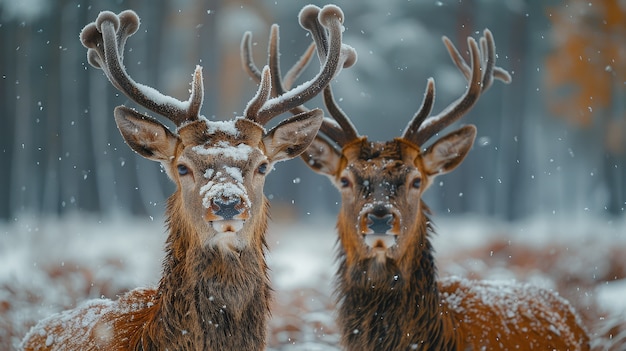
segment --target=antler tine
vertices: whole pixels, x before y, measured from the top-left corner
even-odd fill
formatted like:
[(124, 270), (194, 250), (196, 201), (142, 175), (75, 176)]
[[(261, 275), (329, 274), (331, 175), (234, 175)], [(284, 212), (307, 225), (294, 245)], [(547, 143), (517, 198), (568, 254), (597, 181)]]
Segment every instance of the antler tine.
[(91, 65), (102, 70), (113, 85), (128, 97), (140, 105), (169, 119), (178, 126), (198, 118), (203, 99), (202, 68), (198, 65), (194, 71), (190, 97), (188, 101), (182, 101), (163, 94), (157, 90), (134, 81), (127, 73), (122, 63), (125, 43), (128, 37), (136, 32), (140, 24), (139, 18), (133, 10), (126, 10), (117, 15), (109, 11), (101, 12), (95, 22), (89, 24), (81, 31), (81, 41), (88, 50), (88, 60)]
[(242, 66), (247, 73), (252, 78), (258, 83), (260, 83), (262, 77), (261, 72), (256, 65), (253, 59), (252, 54), (252, 43), (251, 45), (252, 34), (250, 31), (246, 31), (243, 36), (240, 49)]
[[(500, 67), (495, 66), (496, 57), (495, 46), (495, 41), (493, 35), (489, 29), (484, 29), (483, 36), (480, 43), (485, 42), (485, 46), (486, 48), (482, 50), (488, 52), (487, 60), (487, 64), (491, 61), (491, 71), (489, 75), (491, 78), (489, 79), (490, 83), (493, 82), (493, 78), (500, 80), (506, 84), (509, 84), (512, 80), (512, 78), (508, 71)], [(489, 86), (483, 87), (483, 91), (487, 89)]]
[(456, 48), (446, 36), (442, 38), (454, 63), (468, 81), (468, 87), (464, 95), (451, 104), (436, 116), (427, 117), (432, 107), (432, 99), (434, 99), (434, 82), (429, 81), (423, 104), (419, 111), (414, 117), (405, 130), (403, 138), (413, 141), (416, 145), (421, 145), (434, 135), (462, 117), (472, 108), (482, 93), (490, 87), (494, 78), (507, 83), (511, 82), (511, 77), (507, 71), (495, 65), (496, 56), (494, 39), (490, 31), (486, 29), (483, 37), (480, 38), (480, 46), (473, 38), (469, 37), (468, 42), (470, 54), (470, 65), (468, 65)]
[[(284, 77), (282, 84), (283, 89), (287, 90), (291, 88), (296, 80), (308, 65), (313, 55), (315, 48), (315, 43), (311, 43), (307, 49), (299, 59), (287, 72)], [(278, 57), (277, 52), (274, 56)]]
[(324, 90), (323, 94), (325, 105), (329, 113), (336, 123), (329, 124), (330, 120), (326, 119), (322, 122), (322, 126), (319, 131), (326, 134), (326, 135), (340, 146), (344, 146), (350, 142), (359, 138), (358, 130), (339, 106), (334, 98), (330, 84)]
[(472, 71), (470, 67), (451, 41), (447, 36), (443, 36), (442, 39), (451, 58), (457, 67), (462, 73), (468, 81), (470, 80)]
[[(338, 105), (333, 95), (331, 84), (325, 87), (323, 92), (324, 102), (328, 112), (336, 123), (329, 119), (325, 119), (322, 124), (320, 131), (340, 146), (342, 146), (355, 139), (360, 137), (354, 125)], [(321, 62), (326, 60), (329, 48), (327, 32), (319, 21), (315, 8), (311, 8), (308, 12), (301, 14), (300, 19), (301, 26), (310, 32), (316, 45), (318, 56)], [(348, 67), (353, 65), (356, 61), (356, 53), (353, 49), (348, 47), (345, 56), (346, 60), (342, 67)]]
[[(308, 65), (312, 56), (315, 45), (313, 42), (294, 65), (288, 71), (284, 79), (282, 78), (279, 59), (279, 28), (275, 23), (271, 28), (268, 49), (269, 47), (268, 64), (270, 68), (272, 87), (271, 97), (275, 97), (280, 96), (290, 89), (295, 81)], [(261, 80), (261, 72), (254, 62), (252, 55), (252, 46), (251, 42), (252, 36), (252, 32), (245, 32), (241, 44), (241, 56), (242, 64), (246, 72), (259, 84)], [(293, 115), (307, 111), (309, 110), (301, 105), (289, 110)]]
[(478, 99), (482, 91), (481, 82), (480, 51), (479, 53), (478, 45), (474, 39), (470, 37), (467, 42), (470, 48), (471, 64), (471, 75), (467, 90), (462, 97), (457, 100), (444, 109), (440, 114), (426, 118), (422, 124), (418, 127), (413, 139), (412, 139), (417, 145), (421, 145), (434, 135), (455, 121), (461, 118), (474, 104)]
[[(278, 47), (278, 26), (273, 25), (270, 34), (270, 39), (268, 61), (272, 76), (278, 76), (272, 78), (272, 82), (281, 83), (276, 85), (281, 86), (283, 92), (289, 89), (308, 65), (312, 56), (315, 47), (315, 43), (311, 43), (307, 49), (293, 66), (288, 71), (284, 78), (280, 80), (280, 69), (271, 69), (274, 67), (279, 68)], [(248, 31), (244, 33), (241, 46), (241, 56), (242, 64), (247, 73), (258, 83), (260, 83), (261, 77), (261, 72), (254, 62), (252, 55), (252, 45), (251, 43), (252, 33)], [(274, 92), (278, 89), (273, 89), (273, 96), (281, 95)]]
[(280, 67), (279, 40), (279, 26), (275, 24), (271, 26), (269, 45), (269, 55), (268, 57), (269, 65), (272, 75), (273, 96), (278, 96), (282, 95), (291, 88), (291, 85), (308, 65), (312, 56), (312, 49), (313, 43), (309, 46), (305, 52), (288, 72), (289, 78), (289, 82), (283, 80)]
[(259, 88), (256, 94), (253, 98), (247, 105), (244, 111), (244, 115), (246, 119), (255, 120), (256, 116), (257, 116), (259, 111), (270, 96), (272, 89), (272, 85), (270, 73), (270, 68), (266, 65), (261, 73), (261, 79), (259, 84)]
[(403, 138), (410, 140), (413, 140), (420, 127), (430, 114), (432, 110), (434, 103), (434, 94), (435, 90), (433, 78), (429, 78), (427, 82), (427, 88), (421, 105), (417, 112), (414, 116), (411, 121), (407, 126), (403, 134)]
[[(265, 124), (272, 118), (282, 113), (295, 108), (312, 98), (320, 92), (340, 70), (347, 61), (346, 53), (350, 51), (341, 43), (342, 35), (342, 24), (344, 16), (340, 8), (333, 5), (327, 5), (320, 11), (318, 15), (320, 23), (329, 31), (331, 40), (330, 39), (328, 54), (324, 63), (318, 74), (312, 79), (286, 93), (268, 100), (258, 113), (256, 120), (261, 124)], [(313, 5), (309, 5), (304, 7), (300, 14), (300, 19), (309, 12)]]
[(311, 35), (317, 49), (318, 57), (321, 63), (325, 62), (329, 49), (329, 45), (328, 36), (324, 27), (319, 20), (320, 7), (309, 5), (301, 10), (299, 17), (300, 26), (308, 31)]

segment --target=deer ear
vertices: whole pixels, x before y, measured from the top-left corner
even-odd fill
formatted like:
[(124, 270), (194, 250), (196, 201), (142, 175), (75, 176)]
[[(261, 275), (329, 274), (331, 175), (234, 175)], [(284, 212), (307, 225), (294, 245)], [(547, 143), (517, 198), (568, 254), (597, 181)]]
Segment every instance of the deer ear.
[(329, 176), (333, 179), (336, 175), (341, 159), (341, 153), (337, 150), (325, 139), (319, 136), (318, 135), (307, 149), (301, 156), (307, 165), (316, 172)]
[(126, 143), (136, 152), (140, 155), (148, 159), (162, 162), (171, 160), (174, 156), (177, 143), (178, 137), (174, 134), (165, 126), (151, 117), (124, 106), (117, 106), (114, 111), (114, 115), (116, 123)]
[(267, 158), (273, 163), (293, 158), (301, 154), (311, 143), (317, 134), (322, 122), (323, 117), (323, 113), (319, 108), (301, 113), (283, 121), (269, 131), (263, 138)]
[(467, 125), (441, 138), (426, 150), (422, 158), (426, 175), (433, 176), (446, 173), (456, 168), (465, 158), (472, 146), (476, 135), (476, 127), (472, 125)]

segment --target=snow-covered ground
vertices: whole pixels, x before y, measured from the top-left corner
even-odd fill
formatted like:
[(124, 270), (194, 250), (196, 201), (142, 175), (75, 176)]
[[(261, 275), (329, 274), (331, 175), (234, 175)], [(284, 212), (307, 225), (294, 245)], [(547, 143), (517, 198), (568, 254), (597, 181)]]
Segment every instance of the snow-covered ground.
[[(454, 275), (485, 279), (517, 279), (554, 289), (571, 301), (596, 339), (594, 345), (597, 350), (626, 350), (626, 219), (568, 218), (540, 218), (514, 223), (504, 223), (482, 218), (464, 216), (452, 218), (434, 217), (438, 234), (434, 239), (441, 276)], [(155, 285), (159, 278), (165, 231), (162, 220), (146, 218), (115, 218), (98, 220), (89, 216), (77, 215), (59, 219), (47, 219), (22, 217), (10, 223), (0, 223), (0, 350), (14, 349), (30, 326), (43, 317), (89, 298), (112, 297), (130, 288)], [(332, 279), (334, 270), (335, 234), (333, 217), (297, 222), (282, 220), (273, 222), (268, 233), (270, 249), (268, 256), (275, 293), (273, 315), (270, 325), (269, 344), (270, 350), (336, 350), (339, 337), (333, 320)]]

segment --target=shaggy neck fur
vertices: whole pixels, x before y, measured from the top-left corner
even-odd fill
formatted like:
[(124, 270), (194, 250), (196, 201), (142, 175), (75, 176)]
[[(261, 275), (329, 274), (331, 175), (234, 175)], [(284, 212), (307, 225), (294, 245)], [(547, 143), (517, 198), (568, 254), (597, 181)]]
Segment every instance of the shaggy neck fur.
[[(357, 260), (353, 265), (346, 260), (345, 243), (340, 246), (338, 257), (339, 265), (336, 284), (336, 295), (338, 302), (338, 319), (342, 332), (342, 344), (348, 350), (354, 351), (359, 350), (456, 350), (450, 315), (441, 308), (433, 250), (429, 237), (433, 232), (428, 220), (428, 209), (422, 205), (421, 214), (426, 220), (422, 221), (417, 233), (406, 233), (417, 240), (408, 245), (408, 250), (399, 261), (387, 258), (386, 263), (379, 263), (372, 259)], [(338, 225), (341, 241), (355, 233), (348, 233), (354, 226), (340, 219)]]
[(260, 350), (265, 347), (266, 323), (269, 314), (270, 288), (264, 254), (266, 246), (264, 235), (267, 225), (268, 202), (264, 201), (262, 212), (251, 216), (259, 222), (254, 223), (255, 236), (260, 242), (259, 246), (253, 245), (238, 253), (224, 253), (207, 248), (201, 245), (196, 234), (183, 218), (178, 192), (168, 200), (168, 222), (170, 233), (166, 243), (166, 252), (162, 277), (155, 300), (156, 311), (152, 320), (147, 322), (139, 342), (142, 346), (137, 349), (148, 350), (182, 349), (189, 350)]

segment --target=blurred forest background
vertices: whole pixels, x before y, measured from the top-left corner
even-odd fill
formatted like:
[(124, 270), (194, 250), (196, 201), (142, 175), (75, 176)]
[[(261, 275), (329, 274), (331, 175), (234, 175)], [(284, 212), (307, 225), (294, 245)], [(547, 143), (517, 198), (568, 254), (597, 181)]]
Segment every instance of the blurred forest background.
[[(361, 133), (382, 141), (399, 135), (421, 102), (427, 78), (434, 77), (437, 88), (436, 112), (457, 98), (465, 89), (464, 79), (451, 62), (440, 39), (445, 34), (465, 53), (467, 36), (478, 38), (484, 28), (492, 29), (496, 41), (499, 65), (512, 73), (513, 83), (507, 86), (497, 81), (461, 123), (474, 123), (480, 131), (474, 149), (461, 167), (427, 191), (427, 201), (437, 214), (472, 213), (507, 220), (546, 215), (569, 215), (624, 216), (626, 205), (626, 0), (582, 1), (464, 0), (419, 1), (335, 0), (346, 14), (344, 41), (358, 50), (358, 64), (344, 71), (333, 84), (336, 96)], [(211, 119), (228, 119), (240, 114), (257, 87), (240, 68), (239, 47), (244, 30), (252, 30), (257, 65), (265, 62), (270, 24), (280, 24), (283, 70), (295, 62), (311, 40), (297, 22), (297, 13), (305, 3), (327, 4), (321, 1), (266, 0), (260, 1), (176, 0), (170, 1), (0, 0), (0, 219), (11, 221), (22, 215), (53, 216), (78, 212), (102, 215), (130, 214), (144, 216), (162, 216), (165, 199), (175, 188), (157, 164), (134, 155), (121, 138), (114, 123), (112, 109), (121, 103), (136, 107), (108, 82), (101, 71), (87, 65), (85, 48), (79, 43), (79, 31), (103, 10), (135, 9), (143, 24), (126, 45), (125, 66), (134, 79), (185, 101), (192, 73), (196, 63), (204, 67), (206, 96), (202, 114)], [(268, 179), (266, 193), (272, 201), (274, 217), (283, 215), (298, 216), (335, 215), (339, 198), (327, 179), (309, 171), (301, 160), (281, 163)], [(315, 61), (304, 75), (307, 80), (319, 70)], [(306, 106), (323, 105), (319, 98)]]

